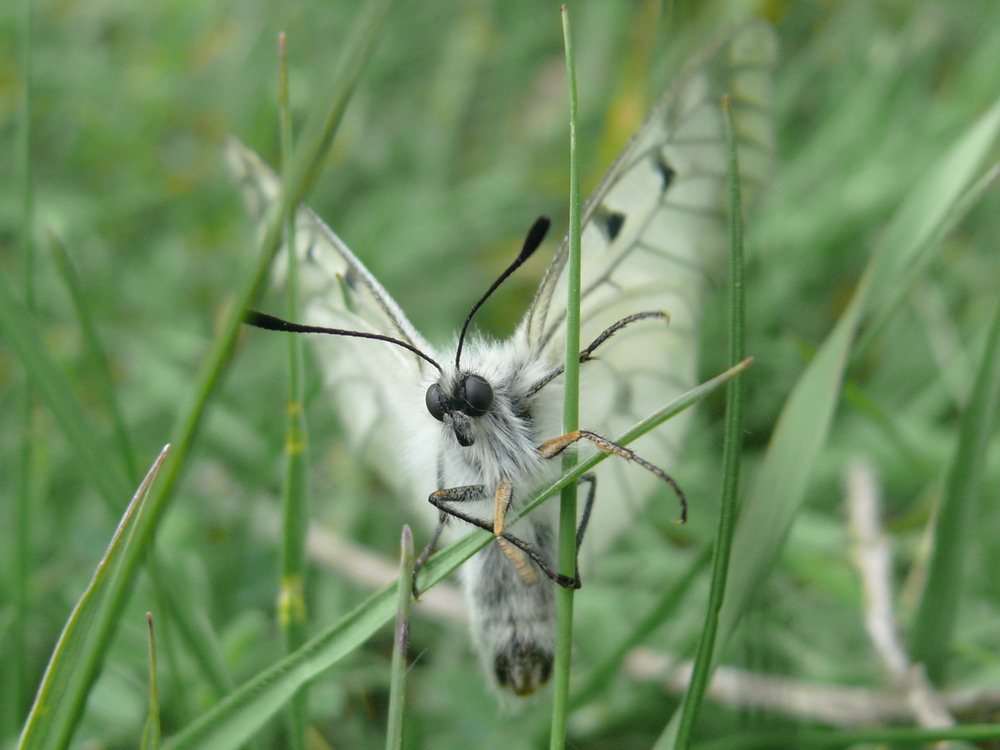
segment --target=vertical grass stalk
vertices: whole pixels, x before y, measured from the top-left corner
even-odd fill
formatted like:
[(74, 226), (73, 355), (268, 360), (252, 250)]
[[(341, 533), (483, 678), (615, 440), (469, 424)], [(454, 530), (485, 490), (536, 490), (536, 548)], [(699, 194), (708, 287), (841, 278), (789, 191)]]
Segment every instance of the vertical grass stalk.
[[(286, 653), (292, 653), (305, 641), (307, 612), (305, 603), (306, 543), (309, 519), (307, 476), (307, 436), (303, 398), (302, 370), (303, 354), (301, 336), (287, 336), (289, 373), (285, 451), (287, 456), (283, 525), (282, 568), (278, 607), (279, 622), (283, 634)], [(286, 38), (283, 32), (279, 36), (279, 109), (283, 181), (288, 184), (293, 143), (293, 136), (289, 102)], [(295, 227), (295, 209), (288, 213), (285, 240), (287, 263), (287, 311), (289, 320), (298, 320), (300, 310)], [(303, 750), (308, 719), (308, 688), (304, 686), (293, 697), (285, 714), (290, 750)]]
[[(724, 599), (737, 512), (736, 504), (739, 485), (740, 449), (742, 430), (742, 404), (743, 378), (735, 378), (726, 385), (725, 430), (723, 452), (723, 487), (719, 521), (714, 548), (712, 577), (705, 619), (689, 686), (684, 698), (675, 748), (689, 748), (694, 724), (712, 673), (713, 657), (719, 625), (719, 616)], [(743, 234), (738, 155), (730, 97), (725, 95), (722, 106), (728, 158), (729, 213), (730, 223), (729, 336), (729, 362), (731, 366), (745, 359), (745, 302), (744, 287)]]
[[(577, 142), (577, 102), (574, 53), (567, 5), (562, 5), (561, 11), (566, 60), (569, 101), (570, 167), (570, 194), (568, 240), (569, 255), (567, 271), (568, 291), (567, 301), (563, 423), (564, 434), (578, 429), (579, 397), (580, 304), (580, 234), (581, 210)], [(553, 703), (550, 740), (550, 750), (564, 748), (569, 709), (569, 678), (571, 659), (573, 604), (574, 589), (559, 587), (556, 592), (557, 610), (557, 628), (553, 683)], [(562, 489), (560, 497), (558, 570), (565, 575), (576, 576), (576, 544), (577, 500), (576, 483), (572, 482)], [(563, 469), (568, 470), (576, 464), (576, 450), (567, 450), (563, 456)]]
[(159, 750), (161, 734), (158, 691), (157, 656), (152, 612), (147, 612), (146, 616), (149, 640), (149, 656), (150, 690), (148, 714), (141, 745), (142, 750)]
[(415, 562), (415, 556), (412, 533), (408, 525), (403, 525), (401, 543), (400, 573), (397, 583), (397, 606), (394, 645), (391, 668), (391, 677), (386, 740), (386, 750), (401, 750), (405, 701), (406, 678), (408, 669), (407, 658), (408, 650), (413, 573)]

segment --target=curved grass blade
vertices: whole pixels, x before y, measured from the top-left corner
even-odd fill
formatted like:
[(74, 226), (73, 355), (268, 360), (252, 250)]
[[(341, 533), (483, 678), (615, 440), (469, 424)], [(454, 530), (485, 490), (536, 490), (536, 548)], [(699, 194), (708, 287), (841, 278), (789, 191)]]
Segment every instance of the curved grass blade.
[(135, 551), (139, 543), (135, 531), (150, 506), (146, 501), (153, 481), (163, 465), (170, 446), (166, 446), (155, 461), (130, 502), (90, 582), (75, 606), (54, 649), (20, 739), (19, 750), (67, 746), (75, 728), (78, 708), (85, 700), (90, 687), (89, 674), (103, 654), (101, 649), (94, 646), (94, 639), (108, 619), (114, 617), (114, 603), (109, 594), (122, 574), (124, 560)]

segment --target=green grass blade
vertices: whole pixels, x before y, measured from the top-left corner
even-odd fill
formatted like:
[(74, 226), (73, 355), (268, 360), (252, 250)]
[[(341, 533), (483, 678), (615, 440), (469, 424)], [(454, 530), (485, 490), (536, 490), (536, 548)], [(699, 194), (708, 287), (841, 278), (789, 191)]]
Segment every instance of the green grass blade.
[(281, 660), (227, 696), (213, 708), (164, 744), (169, 750), (196, 748), (237, 747), (261, 727), (294, 696), (300, 687), (364, 643), (391, 618), (395, 610), (396, 585), (390, 585), (377, 592), (335, 624), (306, 643), (300, 649)]
[[(288, 394), (285, 449), (287, 458), (286, 466), (282, 536), (282, 569), (278, 606), (278, 619), (283, 632), (286, 653), (291, 653), (305, 642), (307, 635), (307, 614), (305, 594), (306, 566), (306, 539), (309, 526), (307, 428), (303, 398), (303, 342), (300, 336), (288, 336)], [(279, 107), (283, 179), (289, 180), (293, 141), (293, 132), (290, 112), (286, 38), (283, 32), (279, 37)], [(290, 750), (304, 750), (307, 721), (308, 696), (304, 688), (290, 702), (287, 713), (288, 743)], [(286, 288), (288, 320), (300, 320), (298, 254), (289, 251)], [(292, 248), (297, 247), (295, 213), (291, 212), (286, 227), (286, 245)]]
[(168, 448), (164, 448), (135, 493), (92, 578), (73, 610), (54, 649), (20, 739), (19, 750), (67, 746), (75, 729), (78, 704), (83, 704), (90, 687), (89, 676), (102, 652), (91, 645), (93, 633), (116, 614), (110, 594), (123, 569), (123, 562), (139, 543), (135, 532), (149, 506), (146, 501), (153, 481), (164, 464)]
[(861, 336), (856, 347), (855, 358), (859, 357), (873, 341), (879, 338), (893, 317), (898, 311), (916, 284), (927, 272), (934, 257), (934, 251), (942, 240), (965, 218), (968, 213), (983, 197), (988, 189), (994, 186), (1000, 176), (1000, 165), (995, 164), (987, 171), (956, 201), (947, 217), (938, 225), (934, 234), (928, 237), (913, 259), (902, 274), (902, 279), (888, 289), (885, 298), (879, 302), (870, 322)]
[(156, 647), (152, 613), (147, 612), (147, 625), (149, 637), (149, 653), (150, 687), (149, 709), (143, 734), (141, 746), (142, 750), (158, 750), (161, 738), (161, 732), (159, 706), (159, 696)]
[[(285, 217), (292, 206), (298, 205), (315, 183), (321, 170), (323, 159), (317, 157), (328, 152), (360, 76), (371, 56), (394, 0), (377, 0), (365, 5), (350, 38), (350, 43), (339, 58), (337, 68), (331, 77), (331, 87), (319, 99), (323, 106), (316, 109), (306, 124), (289, 169), (290, 179), (286, 184), (280, 216)], [(283, 220), (276, 224), (281, 227)]]
[(940, 683), (944, 677), (963, 591), (963, 570), (970, 546), (971, 524), (976, 510), (981, 500), (981, 484), (988, 447), (997, 430), (1000, 395), (1000, 305), (998, 305), (988, 334), (971, 396), (962, 418), (954, 454), (947, 476), (941, 504), (937, 517), (926, 585), (917, 611), (912, 646), (912, 655), (915, 661), (925, 664), (929, 678)]
[[(719, 623), (719, 616), (724, 600), (736, 521), (743, 425), (743, 379), (730, 381), (726, 389), (725, 431), (723, 449), (723, 483), (720, 516), (713, 553), (713, 567), (708, 604), (690, 681), (681, 710), (680, 724), (675, 748), (689, 748), (694, 727), (711, 675)], [(745, 331), (744, 256), (740, 174), (731, 102), (727, 95), (723, 100), (723, 108), (728, 159), (730, 241), (729, 306), (729, 361), (733, 366), (746, 357)]]
[[(579, 382), (581, 259), (581, 208), (579, 162), (577, 142), (577, 103), (575, 62), (568, 5), (562, 5), (561, 10), (569, 98), (570, 184), (569, 209), (566, 320), (565, 326), (563, 432), (569, 433), (579, 428)], [(553, 673), (553, 699), (550, 738), (550, 749), (555, 750), (565, 747), (570, 695), (569, 689), (572, 649), (574, 589), (560, 586), (556, 592), (557, 625)], [(560, 494), (558, 570), (565, 575), (576, 576), (577, 487), (574, 482), (563, 487)], [(562, 457), (562, 468), (568, 471), (576, 461), (576, 450), (567, 450)]]
[(923, 252), (927, 244), (940, 234), (941, 228), (946, 225), (956, 206), (978, 176), (983, 161), (995, 142), (1000, 125), (1000, 101), (997, 101), (935, 164), (913, 189), (886, 229), (881, 239), (870, 270), (871, 282), (869, 292), (872, 298), (865, 300), (865, 316), (876, 313), (893, 299), (893, 291), (914, 264), (928, 261), (931, 254)]
[(400, 573), (397, 583), (397, 602), (394, 646), (392, 658), (390, 691), (386, 743), (386, 750), (401, 750), (403, 743), (403, 726), (408, 667), (408, 652), (413, 573), (415, 562), (415, 557), (412, 532), (408, 526), (404, 525), (401, 537)]
[[(795, 386), (784, 408), (776, 431), (769, 445), (767, 455), (742, 509), (733, 544), (732, 557), (740, 563), (730, 572), (723, 609), (720, 614), (718, 638), (721, 648), (728, 641), (760, 581), (764, 579), (780, 552), (792, 522), (804, 498), (810, 475), (831, 423), (843, 374), (860, 317), (861, 308), (856, 297)], [(675, 717), (657, 743), (658, 748), (673, 747), (679, 725)]]

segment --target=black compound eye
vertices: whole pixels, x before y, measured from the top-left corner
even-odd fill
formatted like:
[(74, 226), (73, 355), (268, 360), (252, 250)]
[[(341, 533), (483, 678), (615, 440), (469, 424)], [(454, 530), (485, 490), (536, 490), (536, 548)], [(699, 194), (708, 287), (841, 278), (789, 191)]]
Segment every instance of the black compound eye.
[(441, 388), (436, 382), (429, 386), (425, 396), (425, 401), (426, 407), (430, 414), (438, 421), (442, 421), (446, 410), (445, 407), (443, 393)]
[(493, 390), (489, 383), (481, 377), (476, 375), (466, 375), (462, 385), (462, 396), (464, 403), (460, 410), (465, 414), (472, 417), (480, 417), (488, 412), (494, 400)]

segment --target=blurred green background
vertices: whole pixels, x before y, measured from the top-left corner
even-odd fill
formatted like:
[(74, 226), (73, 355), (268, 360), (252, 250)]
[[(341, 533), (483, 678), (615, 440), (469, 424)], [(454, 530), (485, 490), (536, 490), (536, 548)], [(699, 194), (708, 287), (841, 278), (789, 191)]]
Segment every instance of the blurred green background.
[[(165, 443), (191, 397), (191, 382), (253, 247), (252, 229), (221, 162), (222, 139), (233, 133), (277, 163), (276, 36), (287, 32), (293, 118), (300, 123), (330, 74), (359, 2), (151, 2), (45, 0), (31, 4), (34, 293), (39, 328), (98, 430), (92, 440), (109, 441), (113, 427), (98, 375), (46, 234), (52, 231), (65, 244), (106, 348), (135, 457), (145, 467)], [(845, 305), (870, 251), (910, 187), (998, 97), (1000, 4), (990, 1), (735, 2), (660, 5), (654, 2), (571, 3), (577, 48), (584, 188), (592, 187), (683, 57), (732, 22), (753, 14), (775, 23), (781, 49), (776, 82), (778, 163), (772, 188), (749, 219), (749, 349), (757, 361), (748, 379), (747, 471), (760, 459), (786, 394)], [(311, 205), (357, 253), (429, 338), (440, 343), (458, 327), (470, 305), (507, 261), (534, 217), (546, 212), (563, 232), (568, 181), (565, 86), (558, 4), (534, 0), (398, 3), (354, 98)], [(924, 539), (1000, 285), (1000, 210), (993, 190), (948, 237), (890, 325), (855, 366), (806, 504), (738, 642), (722, 662), (821, 683), (878, 686), (885, 680), (868, 644), (842, 507), (843, 470), (852, 456), (867, 456), (884, 482), (886, 520), (897, 556), (900, 616), (905, 622), (919, 590)], [(246, 342), (213, 406), (183, 487), (156, 539), (184, 577), (176, 586), (218, 633), (237, 685), (280, 657), (283, 651), (275, 620), (284, 429), (285, 346), (261, 340)], [(29, 557), (16, 559), (14, 505), (22, 471), (24, 369), (0, 339), (0, 576), (0, 746), (11, 742), (68, 612), (88, 580), (116, 524), (44, 407), (33, 420)], [(683, 466), (671, 468), (693, 502), (689, 529), (670, 529), (674, 506), (653, 507), (592, 574), (578, 601), (577, 669), (593, 665), (710, 542), (717, 501), (721, 402), (702, 404)], [(409, 747), (534, 747), (548, 723), (544, 696), (517, 711), (500, 710), (482, 680), (462, 625), (423, 618), (416, 610), (407, 734)], [(321, 395), (315, 363), (308, 378), (313, 519), (391, 561), (402, 522), (411, 522), (422, 545), (427, 528), (353, 460)], [(994, 440), (970, 546), (951, 683), (959, 688), (995, 684), (1000, 678), (1000, 597), (994, 573), (1000, 566), (1000, 457)], [(74, 742), (78, 747), (135, 747), (144, 720), (146, 695), (145, 611), (156, 607), (141, 577)], [(377, 747), (383, 743), (389, 630), (315, 682), (310, 698), (317, 747)], [(22, 275), (24, 2), (0, 5), (0, 233), (0, 270), (15, 287)], [(678, 697), (626, 670), (573, 717), (576, 748), (649, 747)], [(165, 735), (183, 726), (217, 700), (165, 624), (159, 637), (180, 652), (160, 673)], [(355, 605), (368, 591), (337, 570), (317, 564), (306, 585), (314, 630)], [(523, 313), (546, 263), (536, 259), (483, 309), (479, 326), (500, 336), (510, 332)], [(646, 644), (657, 651), (688, 655), (700, 627), (703, 581), (683, 616), (664, 625)], [(706, 739), (751, 723), (784, 726), (795, 720), (709, 704), (701, 722)], [(27, 643), (14, 641), (12, 579), (18, 563), (30, 568)], [(703, 375), (723, 368), (720, 299), (705, 314)], [(277, 720), (260, 746), (282, 747)], [(13, 653), (25, 657), (26, 679), (15, 678)]]

